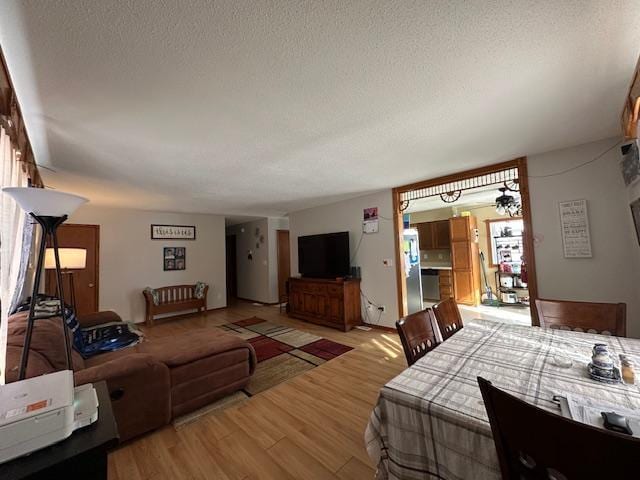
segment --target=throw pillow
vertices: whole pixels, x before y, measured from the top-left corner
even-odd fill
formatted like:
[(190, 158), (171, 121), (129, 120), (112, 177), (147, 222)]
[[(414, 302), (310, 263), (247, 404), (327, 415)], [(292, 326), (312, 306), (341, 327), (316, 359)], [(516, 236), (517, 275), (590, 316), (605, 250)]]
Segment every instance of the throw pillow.
[(159, 293), (154, 289), (150, 287), (147, 287), (143, 290), (151, 295), (153, 303), (155, 306), (159, 305), (160, 300), (159, 295)]
[(198, 281), (195, 286), (195, 297), (199, 299), (205, 298), (204, 297), (204, 293), (206, 285), (204, 282), (202, 282)]

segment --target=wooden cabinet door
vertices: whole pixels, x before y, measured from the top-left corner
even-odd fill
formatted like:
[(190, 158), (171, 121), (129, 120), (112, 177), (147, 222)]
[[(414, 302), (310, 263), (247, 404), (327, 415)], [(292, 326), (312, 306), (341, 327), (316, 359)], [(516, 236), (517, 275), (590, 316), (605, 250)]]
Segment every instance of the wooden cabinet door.
[(290, 304), (290, 310), (295, 313), (302, 313), (304, 310), (304, 306), (303, 297), (301, 293), (295, 287), (291, 287), (289, 302)]
[(453, 270), (470, 270), (472, 267), (472, 262), (470, 257), (470, 253), (469, 242), (463, 241), (452, 241), (451, 244), (451, 250), (452, 266)]
[(454, 217), (449, 220), (450, 232), (450, 242), (461, 241), (470, 241), (470, 230), (469, 217)]
[(329, 296), (328, 299), (327, 318), (330, 322), (337, 323), (343, 323), (344, 313), (344, 303), (342, 297), (334, 296)]
[(442, 249), (446, 249), (450, 248), (450, 231), (449, 220), (442, 221), (438, 221), (434, 223), (434, 238), (435, 248)]
[(318, 308), (317, 296), (309, 293), (304, 292), (302, 295), (302, 314), (308, 315), (315, 316)]
[(457, 271), (453, 271), (454, 293), (455, 302), (470, 305), (475, 305), (476, 301), (476, 293), (474, 287), (473, 272), (470, 270), (461, 270)]
[(433, 232), (432, 223), (428, 222), (418, 224), (419, 248), (422, 250), (431, 249), (435, 248), (433, 238)]

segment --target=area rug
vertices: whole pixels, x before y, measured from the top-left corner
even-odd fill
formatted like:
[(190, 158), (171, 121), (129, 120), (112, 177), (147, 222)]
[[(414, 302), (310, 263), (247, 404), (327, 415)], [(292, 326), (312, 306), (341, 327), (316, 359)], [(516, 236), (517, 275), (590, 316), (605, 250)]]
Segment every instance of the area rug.
[(273, 323), (256, 317), (217, 327), (248, 341), (255, 349), (258, 363), (255, 372), (248, 385), (244, 390), (249, 396), (259, 393), (326, 362), (351, 350), (351, 347), (299, 330)]
[(238, 405), (252, 396), (275, 386), (287, 380), (316, 367), (351, 350), (351, 347), (299, 330), (269, 322), (258, 317), (248, 319), (222, 325), (217, 327), (228, 333), (241, 337), (253, 345), (256, 352), (257, 362), (256, 369), (248, 384), (244, 389), (181, 417), (174, 419), (173, 424), (178, 429), (208, 414)]

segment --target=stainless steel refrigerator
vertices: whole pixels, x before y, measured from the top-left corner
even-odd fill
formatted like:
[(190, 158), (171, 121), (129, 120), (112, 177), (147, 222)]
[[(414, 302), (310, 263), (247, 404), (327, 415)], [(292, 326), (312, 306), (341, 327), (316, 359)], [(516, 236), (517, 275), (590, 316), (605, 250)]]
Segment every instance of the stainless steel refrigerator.
[(416, 229), (405, 229), (403, 233), (404, 269), (407, 294), (407, 306), (409, 314), (423, 310), (423, 304), (421, 278), (420, 259), (420, 252), (418, 240), (418, 233)]

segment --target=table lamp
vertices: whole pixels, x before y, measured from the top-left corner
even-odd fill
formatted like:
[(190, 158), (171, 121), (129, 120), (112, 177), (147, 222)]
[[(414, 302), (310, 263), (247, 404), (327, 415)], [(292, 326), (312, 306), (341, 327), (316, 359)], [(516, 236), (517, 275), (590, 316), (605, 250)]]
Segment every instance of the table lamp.
[(25, 379), (34, 322), (36, 318), (35, 310), (44, 260), (47, 237), (51, 238), (56, 273), (57, 295), (60, 302), (60, 314), (63, 327), (67, 366), (68, 370), (73, 370), (71, 358), (71, 344), (65, 320), (64, 293), (62, 282), (62, 276), (57, 234), (57, 228), (81, 205), (88, 201), (86, 198), (68, 193), (41, 188), (21, 187), (4, 187), (2, 191), (12, 197), (18, 205), (41, 225), (42, 233), (37, 258), (37, 262), (23, 350), (20, 363), (19, 380)]
[[(78, 270), (86, 268), (86, 249), (80, 248), (58, 248), (61, 270), (63, 270), (61, 275), (69, 277), (70, 302), (77, 315), (77, 309), (75, 291), (74, 274), (73, 270)], [(47, 270), (52, 270), (56, 268), (55, 257), (55, 252), (53, 248), (46, 248), (45, 254), (44, 267)]]

